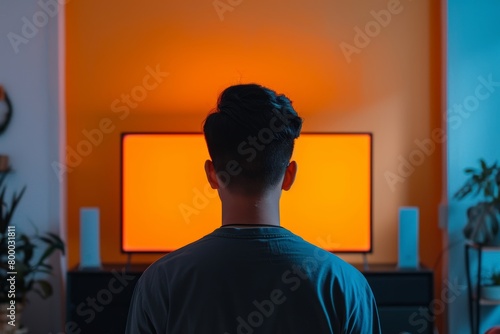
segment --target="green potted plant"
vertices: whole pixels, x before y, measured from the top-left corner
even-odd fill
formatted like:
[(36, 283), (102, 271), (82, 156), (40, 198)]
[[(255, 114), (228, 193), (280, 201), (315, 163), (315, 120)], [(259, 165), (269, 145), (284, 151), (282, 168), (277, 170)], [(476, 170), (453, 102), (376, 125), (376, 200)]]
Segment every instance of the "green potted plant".
[(494, 270), (485, 278), (487, 282), (488, 283), (481, 286), (481, 297), (485, 299), (491, 300), (500, 301), (500, 271), (496, 270)]
[(481, 158), (479, 168), (468, 168), (464, 171), (469, 177), (465, 183), (454, 195), (455, 199), (461, 200), (467, 197), (479, 197), (480, 201), (467, 209), (467, 222), (463, 231), (466, 238), (472, 242), (481, 245), (500, 245), (499, 229), (500, 225), (500, 168), (495, 161), (490, 167)]
[[(40, 277), (40, 273), (51, 274), (53, 269), (48, 260), (53, 253), (59, 250), (64, 254), (64, 242), (56, 235), (52, 233), (41, 235), (35, 230), (34, 235), (30, 236), (17, 230), (11, 224), (14, 213), (25, 192), (26, 186), (18, 193), (14, 192), (9, 202), (7, 195), (7, 187), (3, 184), (9, 171), (0, 173), (0, 279), (2, 283), (0, 290), (0, 329), (0, 333), (19, 333), (14, 330), (19, 327), (21, 311), (26, 302), (28, 293), (32, 291), (39, 294), (44, 299), (51, 297), (53, 290), (49, 281)], [(16, 328), (8, 324), (9, 320), (7, 306), (15, 304)], [(15, 285), (15, 294), (10, 284), (6, 284), (11, 277)]]

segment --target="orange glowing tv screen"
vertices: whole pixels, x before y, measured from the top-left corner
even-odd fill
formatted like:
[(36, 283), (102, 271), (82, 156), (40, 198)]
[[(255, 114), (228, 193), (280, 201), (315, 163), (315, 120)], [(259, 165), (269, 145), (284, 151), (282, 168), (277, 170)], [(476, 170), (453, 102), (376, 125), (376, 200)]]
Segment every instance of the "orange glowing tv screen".
[[(216, 191), (210, 188), (204, 172), (204, 163), (209, 157), (203, 135), (198, 133), (123, 133), (121, 139), (121, 204), (122, 252), (170, 252), (198, 239), (219, 227), (221, 223), (221, 204)], [(370, 133), (303, 133), (296, 141), (292, 159), (298, 162), (298, 170), (295, 182), (290, 190), (283, 192), (281, 200), (281, 225), (312, 243), (332, 252), (348, 252), (363, 253), (372, 251), (372, 158), (372, 137)]]

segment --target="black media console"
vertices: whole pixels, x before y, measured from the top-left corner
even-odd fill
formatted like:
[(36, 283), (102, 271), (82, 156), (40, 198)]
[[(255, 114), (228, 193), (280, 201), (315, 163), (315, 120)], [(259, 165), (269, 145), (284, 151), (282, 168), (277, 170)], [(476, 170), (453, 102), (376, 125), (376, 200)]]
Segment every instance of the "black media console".
[[(147, 266), (143, 265), (133, 265), (127, 269), (125, 265), (109, 264), (98, 270), (72, 270), (67, 273), (67, 309), (65, 334), (124, 334), (125, 326), (131, 297), (137, 280)], [(378, 304), (382, 330), (384, 334), (392, 334), (409, 333), (422, 334), (433, 333), (434, 322), (432, 314), (429, 310), (433, 301), (433, 274), (431, 270), (425, 269), (411, 270), (407, 269), (402, 270), (390, 265), (370, 265), (368, 271), (360, 268), (371, 286)]]

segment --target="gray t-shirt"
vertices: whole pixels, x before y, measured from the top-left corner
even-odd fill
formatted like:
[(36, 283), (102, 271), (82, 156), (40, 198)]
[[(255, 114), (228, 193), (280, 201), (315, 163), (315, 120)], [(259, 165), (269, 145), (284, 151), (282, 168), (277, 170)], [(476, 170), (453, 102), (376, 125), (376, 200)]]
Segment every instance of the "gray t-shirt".
[(229, 334), (276, 333), (291, 334), (353, 333), (368, 334), (381, 332), (376, 304), (371, 290), (363, 275), (356, 269), (336, 256), (311, 244), (284, 228), (279, 227), (235, 228), (224, 227), (218, 229), (197, 241), (166, 255), (154, 263), (144, 272), (136, 286), (129, 311), (126, 334), (156, 333), (179, 334)]

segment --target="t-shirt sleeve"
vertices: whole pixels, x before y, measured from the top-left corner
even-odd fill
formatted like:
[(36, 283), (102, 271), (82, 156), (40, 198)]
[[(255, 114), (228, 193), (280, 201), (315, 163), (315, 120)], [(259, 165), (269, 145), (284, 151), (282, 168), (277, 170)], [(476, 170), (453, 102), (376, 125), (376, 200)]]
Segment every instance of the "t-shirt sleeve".
[(144, 289), (144, 281), (140, 278), (134, 290), (128, 314), (126, 329), (125, 334), (135, 334), (139, 333), (144, 334), (150, 334), (157, 333), (152, 320), (151, 317), (150, 309)]
[(377, 305), (371, 289), (364, 276), (358, 272), (358, 275), (354, 275), (352, 282), (353, 282), (347, 290), (345, 295), (346, 309), (346, 321), (345, 334), (366, 334), (370, 333), (375, 334), (380, 334), (381, 332), (380, 324)]

